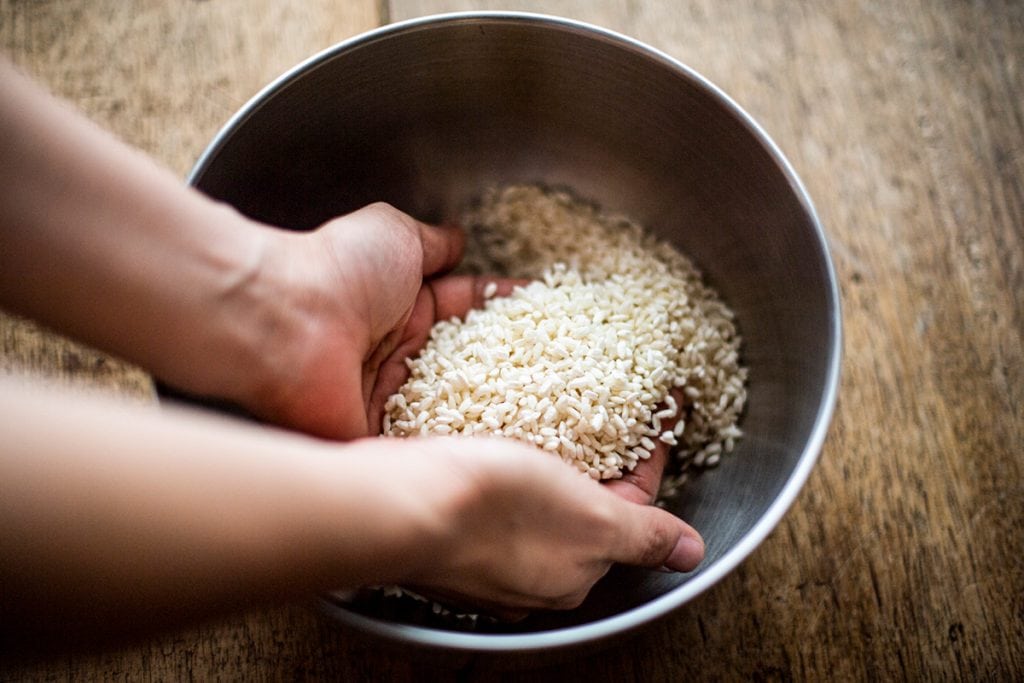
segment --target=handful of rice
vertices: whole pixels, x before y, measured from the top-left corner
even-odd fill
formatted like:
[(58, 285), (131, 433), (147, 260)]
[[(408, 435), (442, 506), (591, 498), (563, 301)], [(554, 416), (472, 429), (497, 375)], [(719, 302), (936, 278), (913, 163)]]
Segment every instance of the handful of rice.
[[(617, 478), (650, 456), (658, 441), (673, 447), (677, 464), (667, 483), (671, 489), (689, 464), (712, 466), (741, 434), (736, 424), (746, 400), (746, 369), (739, 364), (739, 342), (732, 315), (686, 257), (623, 216), (607, 214), (567, 193), (531, 186), (511, 186), (489, 191), (464, 218), (469, 240), (464, 270), (534, 280), (506, 297), (492, 298), (461, 320), (437, 322), (420, 357), (408, 361), (411, 374), (404, 386), (386, 403), (383, 430), (386, 435), (495, 434), (530, 442), (561, 457), (595, 479)], [(672, 389), (680, 389), (681, 402), (672, 397)]]

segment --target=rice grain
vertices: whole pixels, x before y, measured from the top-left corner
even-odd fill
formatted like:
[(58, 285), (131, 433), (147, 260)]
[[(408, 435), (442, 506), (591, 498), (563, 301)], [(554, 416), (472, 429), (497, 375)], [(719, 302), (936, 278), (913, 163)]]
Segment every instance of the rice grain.
[[(464, 271), (533, 280), (505, 297), (494, 297), (498, 285), (491, 280), (484, 286), (484, 308), (470, 312), (464, 320), (438, 321), (419, 357), (408, 362), (411, 377), (385, 404), (385, 435), (446, 434), (498, 434), (532, 443), (555, 454), (595, 479), (617, 478), (651, 455), (658, 441), (673, 446), (674, 459), (662, 490), (670, 494), (689, 465), (715, 466), (742, 435), (737, 423), (745, 404), (747, 371), (740, 363), (740, 341), (731, 312), (688, 259), (667, 243), (656, 240), (629, 218), (605, 212), (562, 191), (523, 185), (492, 189), (462, 218), (468, 234)], [(681, 389), (679, 404), (670, 392)]]

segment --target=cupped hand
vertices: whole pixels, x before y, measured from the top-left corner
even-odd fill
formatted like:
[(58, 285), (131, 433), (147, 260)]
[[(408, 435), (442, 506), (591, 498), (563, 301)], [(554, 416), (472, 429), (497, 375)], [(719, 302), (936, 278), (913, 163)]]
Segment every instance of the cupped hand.
[[(430, 437), (373, 443), (373, 447), (398, 449), (416, 471), (424, 497), (443, 501), (429, 506), (435, 531), (425, 555), (417, 558), (414, 569), (400, 579), (403, 584), (459, 605), (483, 608), (497, 614), (522, 614), (524, 610), (574, 608), (581, 603), (593, 585), (615, 563), (689, 571), (703, 558), (703, 544), (697, 532), (667, 511), (648, 505), (631, 502), (540, 450), (508, 439)], [(431, 463), (424, 473), (413, 462)]]
[[(404, 359), (415, 356), (427, 341), (432, 325), (439, 320), (464, 316), (469, 309), (482, 305), (484, 286), (492, 280), (470, 276), (437, 276), (459, 263), (465, 239), (460, 229), (423, 224), (386, 204), (374, 204), (330, 222), (311, 233), (280, 233), (267, 251), (264, 277), (280, 301), (278, 308), (284, 323), (275, 323), (267, 354), (269, 369), (245, 407), (262, 419), (322, 437), (345, 439), (378, 434), (386, 398), (399, 389), (409, 374)], [(509, 294), (515, 282), (498, 280), (498, 294)]]
[[(602, 496), (592, 489), (600, 488), (626, 503), (626, 509), (632, 511), (641, 506), (649, 506), (656, 498), (669, 458), (669, 444), (657, 441), (649, 459), (640, 461), (632, 472), (626, 472), (621, 479), (608, 479), (598, 482), (572, 468), (565, 467), (569, 474), (587, 482), (590, 489), (588, 496)], [(463, 587), (430, 585), (406, 586), (415, 589), (420, 593), (457, 610), (473, 613), (483, 611), (504, 621), (515, 622), (528, 615), (531, 610), (540, 607), (573, 607), (581, 602), (588, 591), (574, 593), (553, 604), (524, 605), (521, 599), (511, 602), (492, 597), (484, 599)], [(683, 548), (664, 564), (669, 568), (684, 571), (692, 569), (703, 558), (703, 543), (697, 531), (683, 523)], [(479, 443), (478, 450), (490, 449), (492, 441), (481, 437), (473, 440)], [(650, 566), (656, 565), (638, 560), (634, 557), (629, 559), (616, 558), (620, 562)], [(595, 571), (590, 574), (595, 583), (608, 568), (602, 565), (600, 572)], [(545, 487), (535, 483), (531, 494), (543, 495)], [(542, 458), (558, 466), (559, 460), (538, 451)], [(419, 439), (418, 442), (433, 449), (435, 439)], [(673, 429), (676, 419), (663, 422), (663, 429)], [(673, 390), (677, 403), (682, 404), (681, 392)], [(528, 456), (521, 465), (527, 469), (532, 461)], [(586, 515), (586, 502), (581, 502), (583, 506), (577, 514)], [(529, 444), (526, 451), (537, 451)], [(443, 443), (450, 439), (439, 439), (436, 444)], [(528, 505), (528, 500), (524, 498), (521, 503)], [(512, 528), (520, 528), (517, 522)]]

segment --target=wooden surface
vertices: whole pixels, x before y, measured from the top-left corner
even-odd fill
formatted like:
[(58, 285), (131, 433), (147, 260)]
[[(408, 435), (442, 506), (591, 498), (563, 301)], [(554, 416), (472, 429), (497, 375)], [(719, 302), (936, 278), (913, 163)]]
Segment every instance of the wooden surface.
[[(821, 460), (792, 511), (751, 558), (708, 593), (621, 646), (573, 663), (501, 675), (506, 681), (533, 680), (930, 679), (1007, 680), (1024, 677), (1024, 179), (1024, 3), (861, 0), (813, 3), (625, 0), (520, 2), (212, 0), (205, 2), (24, 2), (0, 0), (0, 50), (103, 124), (183, 174), (220, 123), (266, 81), (321, 47), (378, 23), (452, 9), (522, 9), (555, 13), (601, 24), (663, 49), (712, 79), (754, 115), (790, 158), (815, 201), (832, 245), (843, 292), (846, 335), (843, 384), (836, 416)], [(233, 617), (120, 652), (64, 658), (2, 672), (0, 678), (284, 679), (322, 677), (343, 680), (488, 680), (497, 674), (435, 668), (408, 657), (357, 646), (299, 605)], [(142, 373), (8, 319), (2, 323), (3, 368), (20, 368), (145, 396), (149, 390)]]

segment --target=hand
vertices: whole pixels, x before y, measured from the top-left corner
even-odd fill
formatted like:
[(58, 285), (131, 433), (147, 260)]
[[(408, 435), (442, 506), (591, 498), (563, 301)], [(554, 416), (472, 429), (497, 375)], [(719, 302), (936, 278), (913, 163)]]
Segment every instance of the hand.
[[(600, 486), (634, 507), (652, 504), (657, 496), (663, 474), (669, 458), (669, 445), (658, 440), (650, 459), (640, 461), (633, 471), (624, 473), (623, 478), (601, 481)], [(507, 621), (517, 621), (529, 615), (530, 610), (521, 605), (512, 607), (505, 603), (491, 601), (483, 603), (466, 595), (464, 590), (456, 591), (435, 587), (415, 586), (421, 594), (465, 612), (478, 612), (483, 608), (491, 615)], [(703, 541), (693, 528), (685, 525), (685, 538), (692, 540), (688, 551), (691, 555), (680, 560), (680, 555), (665, 563), (671, 568), (683, 571), (692, 570), (703, 558)], [(682, 398), (680, 390), (672, 390), (677, 403), (682, 406)], [(673, 429), (676, 419), (664, 422), (663, 429)], [(582, 600), (582, 596), (576, 595), (573, 601)], [(594, 482), (588, 477), (580, 477), (588, 482)], [(634, 562), (622, 561), (627, 563), (642, 564)]]
[(459, 230), (426, 226), (385, 205), (377, 204), (330, 222), (314, 233), (293, 233), (258, 224), (180, 183), (179, 179), (56, 102), (0, 60), (0, 262), (0, 305), (141, 365), (163, 381), (190, 394), (233, 401), (266, 420), (325, 437), (342, 438), (377, 434), (383, 396), (399, 387), (404, 376), (403, 357), (421, 346), (436, 318), (464, 314), (479, 297), (479, 282), (472, 278), (426, 281), (459, 261), (463, 240)]
[(511, 440), (479, 438), (363, 439), (340, 445), (214, 415), (171, 409), (156, 410), (0, 380), (0, 444), (0, 518), (13, 521), (0, 532), (0, 598), (0, 633), (37, 646), (44, 641), (66, 646), (69, 634), (89, 638), (139, 633), (140, 623), (149, 628), (172, 626), (216, 612), (327, 591), (384, 583), (412, 586), (466, 605), (480, 605), (498, 613), (576, 606), (613, 562), (687, 570), (699, 563), (704, 549), (696, 532), (664, 510), (628, 502), (545, 452)]
[[(409, 374), (404, 360), (417, 354), (423, 346), (435, 321), (463, 316), (472, 308), (482, 305), (485, 278), (465, 276), (431, 277), (455, 265), (460, 260), (465, 239), (459, 229), (426, 225), (385, 204), (375, 204), (327, 223), (314, 233), (279, 233), (269, 243), (261, 279), (272, 284), (268, 295), (279, 299), (278, 316), (286, 322), (273, 324), (274, 337), (268, 340), (267, 367), (259, 391), (243, 402), (260, 418), (322, 437), (349, 438), (379, 434), (385, 400), (400, 388)], [(500, 294), (509, 294), (514, 281), (498, 281)]]
[(703, 557), (703, 544), (696, 531), (666, 511), (651, 506), (627, 502), (598, 483), (535, 448), (504, 439), (427, 438), (385, 442), (389, 450), (399, 449), (417, 471), (420, 496), (441, 496), (447, 502), (429, 507), (443, 510), (438, 537), (429, 540), (427, 560), (401, 579), (402, 583), (456, 604), (484, 608), (503, 616), (536, 609), (567, 609), (579, 606), (595, 582), (607, 572), (613, 562), (686, 571), (696, 566)]

